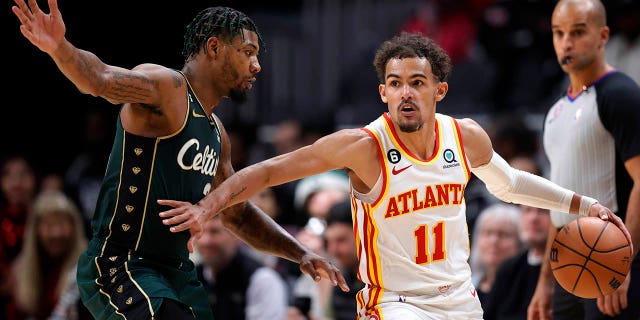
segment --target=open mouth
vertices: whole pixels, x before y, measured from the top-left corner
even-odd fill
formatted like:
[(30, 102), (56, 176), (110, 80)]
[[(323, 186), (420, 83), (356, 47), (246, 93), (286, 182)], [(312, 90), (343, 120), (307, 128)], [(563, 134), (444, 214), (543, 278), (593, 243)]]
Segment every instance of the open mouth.
[(399, 106), (399, 110), (403, 115), (407, 116), (417, 112), (418, 109), (416, 105), (412, 102), (404, 102)]

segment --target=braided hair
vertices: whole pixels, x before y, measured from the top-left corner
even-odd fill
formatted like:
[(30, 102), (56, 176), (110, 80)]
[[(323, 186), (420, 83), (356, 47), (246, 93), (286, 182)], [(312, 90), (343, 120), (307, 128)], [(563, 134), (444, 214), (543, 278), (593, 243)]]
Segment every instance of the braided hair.
[(184, 44), (182, 52), (185, 61), (197, 54), (201, 48), (206, 51), (206, 43), (209, 38), (213, 36), (228, 36), (230, 44), (236, 35), (240, 35), (245, 39), (241, 29), (246, 29), (257, 33), (261, 48), (264, 47), (264, 42), (253, 20), (243, 13), (235, 9), (227, 7), (217, 6), (205, 9), (198, 13), (191, 22), (187, 25), (184, 37)]

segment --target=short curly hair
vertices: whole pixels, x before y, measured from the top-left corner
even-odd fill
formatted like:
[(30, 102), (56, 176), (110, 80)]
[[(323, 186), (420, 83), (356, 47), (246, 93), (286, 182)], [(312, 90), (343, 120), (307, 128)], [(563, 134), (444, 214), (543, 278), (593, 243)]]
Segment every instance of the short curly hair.
[(446, 52), (431, 39), (419, 33), (413, 33), (403, 32), (384, 42), (377, 51), (373, 62), (381, 85), (385, 83), (386, 71), (386, 66), (390, 59), (394, 59), (415, 58), (413, 57), (425, 58), (429, 61), (433, 74), (438, 81), (443, 82), (447, 81), (449, 75), (452, 67), (450, 58)]
[(207, 8), (198, 13), (191, 22), (187, 25), (184, 37), (184, 44), (182, 52), (183, 57), (186, 61), (198, 53), (202, 49), (206, 50), (205, 45), (208, 39), (213, 36), (221, 37), (228, 36), (230, 43), (236, 35), (243, 35), (242, 29), (253, 31), (257, 34), (262, 48), (266, 47), (254, 21), (244, 13), (229, 7), (218, 6)]

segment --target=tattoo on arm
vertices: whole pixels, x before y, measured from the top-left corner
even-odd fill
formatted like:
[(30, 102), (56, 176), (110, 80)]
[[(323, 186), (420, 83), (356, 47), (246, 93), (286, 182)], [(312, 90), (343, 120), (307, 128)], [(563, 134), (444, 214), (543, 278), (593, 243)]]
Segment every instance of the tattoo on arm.
[(246, 191), (247, 187), (246, 186), (242, 186), (241, 190), (237, 192), (231, 194), (229, 199), (230, 200), (225, 203), (225, 208), (228, 205), (229, 201), (234, 200), (245, 191)]

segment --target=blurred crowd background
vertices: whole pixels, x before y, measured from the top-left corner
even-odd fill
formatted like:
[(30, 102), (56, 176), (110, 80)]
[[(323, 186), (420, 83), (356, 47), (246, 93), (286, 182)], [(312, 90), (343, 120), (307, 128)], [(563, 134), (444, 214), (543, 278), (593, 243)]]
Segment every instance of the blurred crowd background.
[[(225, 100), (215, 111), (222, 120), (232, 140), (232, 160), (236, 170), (269, 157), (281, 154), (312, 142), (320, 136), (339, 129), (366, 125), (387, 109), (379, 99), (377, 78), (372, 63), (374, 52), (382, 41), (401, 31), (421, 32), (433, 38), (449, 53), (454, 64), (447, 95), (436, 111), (458, 117), (473, 117), (491, 134), (496, 151), (515, 166), (526, 163), (523, 169), (545, 176), (546, 160), (540, 142), (544, 113), (569, 84), (556, 60), (552, 45), (550, 17), (556, 1), (528, 0), (356, 0), (238, 1), (201, 1), (169, 2), (116, 0), (102, 3), (58, 0), (67, 26), (67, 38), (78, 47), (95, 53), (106, 63), (130, 68), (147, 61), (181, 69), (182, 34), (189, 20), (204, 7), (223, 4), (246, 12), (256, 23), (267, 45), (259, 56), (262, 70), (246, 104), (239, 106)], [(86, 233), (111, 147), (118, 107), (98, 98), (81, 94), (57, 69), (51, 59), (23, 38), (7, 1), (1, 15), (6, 73), (1, 131), (2, 189), (0, 214), (2, 233), (2, 277), (8, 276), (21, 249), (36, 196), (44, 190), (60, 190), (76, 205)], [(269, 189), (254, 200), (297, 237), (324, 254), (332, 254), (346, 266), (351, 254), (327, 237), (328, 221), (339, 221), (339, 211), (348, 211), (348, 180), (338, 171)], [(607, 49), (608, 61), (640, 82), (640, 0), (604, 0), (612, 33)], [(284, 278), (287, 305), (296, 305), (323, 314), (331, 300), (331, 287), (316, 288), (298, 275), (297, 266), (247, 250), (249, 256), (274, 269)], [(516, 220), (500, 231), (485, 232), (499, 240), (496, 245), (505, 245), (504, 238), (513, 239), (507, 248), (496, 248), (496, 256), (483, 265), (482, 257), (475, 257), (478, 287), (491, 283), (505, 252), (514, 254), (529, 247), (530, 240), (520, 238)], [(471, 231), (482, 212), (498, 202), (473, 178), (465, 194)], [(76, 254), (75, 245), (86, 241), (77, 239), (74, 210), (66, 206), (58, 211), (72, 211), (66, 236), (67, 250), (51, 249), (55, 253)], [(61, 260), (59, 269), (64, 271), (72, 257), (64, 256)], [(492, 208), (519, 214), (520, 208)], [(336, 310), (325, 317), (340, 319)], [(58, 300), (63, 289), (51, 294)], [(3, 285), (3, 294), (11, 291)]]

